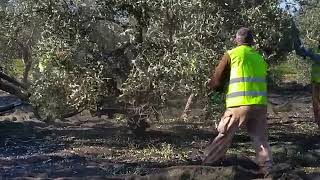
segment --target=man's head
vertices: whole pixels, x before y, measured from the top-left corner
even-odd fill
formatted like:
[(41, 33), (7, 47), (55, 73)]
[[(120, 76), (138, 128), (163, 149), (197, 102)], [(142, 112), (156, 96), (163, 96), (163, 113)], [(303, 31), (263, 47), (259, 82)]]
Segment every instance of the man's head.
[(235, 40), (234, 40), (237, 45), (248, 45), (250, 46), (254, 44), (253, 35), (252, 31), (249, 28), (243, 27), (239, 29), (236, 34)]

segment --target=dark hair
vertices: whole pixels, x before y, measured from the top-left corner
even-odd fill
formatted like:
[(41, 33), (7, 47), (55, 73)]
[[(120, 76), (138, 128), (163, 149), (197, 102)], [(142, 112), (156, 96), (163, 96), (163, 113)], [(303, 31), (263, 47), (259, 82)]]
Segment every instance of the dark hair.
[(253, 44), (254, 42), (253, 37), (253, 33), (249, 28), (243, 27), (239, 29), (236, 34), (236, 42), (240, 44), (254, 45)]

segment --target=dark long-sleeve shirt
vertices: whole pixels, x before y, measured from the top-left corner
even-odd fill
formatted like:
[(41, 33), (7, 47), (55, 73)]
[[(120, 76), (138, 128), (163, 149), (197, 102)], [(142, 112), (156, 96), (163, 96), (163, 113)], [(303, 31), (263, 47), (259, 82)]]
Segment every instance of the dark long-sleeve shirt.
[(313, 49), (308, 49), (302, 46), (301, 40), (298, 37), (297, 39), (294, 43), (294, 46), (296, 54), (305, 58), (306, 57), (308, 57), (316, 63), (320, 63), (320, 54), (313, 51), (311, 50)]
[(211, 89), (219, 92), (223, 92), (225, 85), (229, 80), (230, 76), (230, 64), (231, 60), (229, 54), (226, 53), (221, 59), (219, 62), (219, 63), (213, 72), (208, 83), (209, 88), (211, 88)]

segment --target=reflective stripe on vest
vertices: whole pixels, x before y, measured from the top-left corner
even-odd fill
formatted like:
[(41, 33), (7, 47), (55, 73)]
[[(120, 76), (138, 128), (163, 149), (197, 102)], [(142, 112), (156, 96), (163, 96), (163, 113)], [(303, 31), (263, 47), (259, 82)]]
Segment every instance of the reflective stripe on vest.
[(266, 81), (267, 65), (261, 55), (254, 50), (248, 46), (240, 46), (229, 51), (228, 51), (231, 61), (230, 78), (226, 96), (226, 107), (232, 107), (246, 105), (260, 104), (265, 105), (267, 104), (267, 85)]
[(229, 84), (237, 83), (242, 82), (266, 82), (265, 78), (253, 77), (243, 77), (241, 78), (234, 78), (229, 81)]
[(227, 98), (231, 98), (243, 96), (267, 96), (267, 92), (253, 91), (244, 91), (240, 92), (237, 92), (231, 93), (227, 95)]

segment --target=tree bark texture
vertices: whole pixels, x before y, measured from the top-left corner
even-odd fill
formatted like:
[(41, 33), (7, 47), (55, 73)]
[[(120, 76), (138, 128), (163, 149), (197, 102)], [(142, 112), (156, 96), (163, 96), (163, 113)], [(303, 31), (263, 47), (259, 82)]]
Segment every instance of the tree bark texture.
[(195, 98), (196, 94), (194, 93), (192, 93), (189, 97), (186, 104), (183, 112), (181, 116), (181, 119), (185, 119), (188, 118), (189, 115), (191, 111), (191, 107), (195, 102)]

